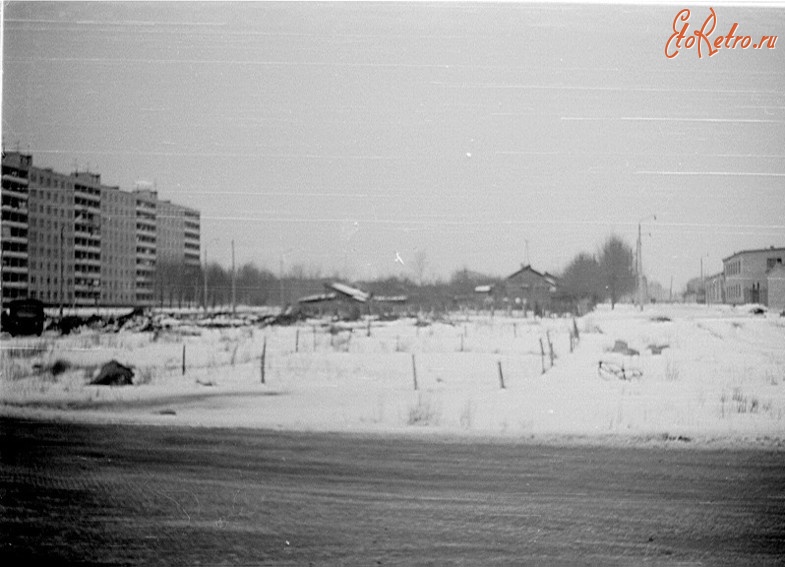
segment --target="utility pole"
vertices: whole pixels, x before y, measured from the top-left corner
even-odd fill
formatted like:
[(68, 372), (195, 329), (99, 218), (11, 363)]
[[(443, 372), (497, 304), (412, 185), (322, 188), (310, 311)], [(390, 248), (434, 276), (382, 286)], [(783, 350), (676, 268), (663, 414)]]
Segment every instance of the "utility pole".
[(638, 225), (638, 234), (636, 252), (636, 262), (637, 278), (639, 307), (641, 311), (643, 310), (644, 296), (646, 293), (644, 282), (642, 256), (642, 240), (641, 225), (643, 221), (650, 219), (656, 220), (656, 215), (650, 215), (639, 220)]
[(235, 259), (235, 253), (234, 240), (232, 240), (232, 315), (235, 315), (236, 288), (236, 282)]
[(207, 270), (207, 249), (205, 245), (204, 256), (203, 283), (203, 298), (204, 304), (203, 302), (205, 313), (207, 312), (208, 298)]
[(60, 230), (60, 294), (60, 299), (59, 316), (62, 321), (63, 318), (64, 292), (64, 260), (65, 256), (64, 247), (64, 223), (61, 223)]
[(281, 307), (283, 310), (284, 304), (284, 293), (283, 270), (283, 253), (280, 257), (279, 270), (279, 276), (280, 298)]
[(707, 306), (709, 302), (708, 299), (708, 293), (706, 288), (706, 284), (704, 275), (703, 260), (704, 257), (709, 257), (707, 252), (706, 254), (701, 256), (700, 261), (700, 265), (701, 285), (703, 290), (704, 296), (704, 302)]
[(637, 292), (638, 305), (641, 310), (643, 309), (642, 294), (642, 267), (641, 250), (642, 246), (641, 229), (641, 225), (639, 221), (638, 226), (638, 233), (636, 247), (636, 262), (637, 288), (638, 294)]

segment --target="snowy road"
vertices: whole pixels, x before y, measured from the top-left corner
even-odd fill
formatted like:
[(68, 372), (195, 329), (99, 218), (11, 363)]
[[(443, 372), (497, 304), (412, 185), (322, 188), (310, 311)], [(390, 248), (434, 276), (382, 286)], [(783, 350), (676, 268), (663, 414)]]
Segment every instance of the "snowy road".
[(783, 451), (693, 449), (681, 442), (665, 447), (554, 446), (499, 440), (485, 442), (353, 434), (285, 433), (266, 430), (82, 424), (1, 419), (0, 424), (0, 487), (4, 512), (0, 517), (0, 560), (5, 564), (21, 564), (35, 558), (50, 562), (141, 564), (319, 565), (540, 564), (774, 565), (785, 547), (785, 487), (781, 474), (785, 460)]

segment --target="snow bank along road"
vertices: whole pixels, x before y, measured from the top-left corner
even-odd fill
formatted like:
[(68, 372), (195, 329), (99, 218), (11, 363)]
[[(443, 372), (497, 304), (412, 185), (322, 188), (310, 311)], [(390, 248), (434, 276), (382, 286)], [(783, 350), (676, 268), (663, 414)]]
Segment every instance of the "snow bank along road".
[(83, 564), (376, 565), (472, 564), (709, 565), (780, 565), (785, 544), (785, 455), (782, 451), (694, 449), (691, 443), (665, 447), (551, 446), (505, 440), (467, 442), (454, 437), (418, 438), (386, 435), (302, 433), (247, 429), (65, 423), (1, 418), (0, 423), (0, 491), (4, 513), (0, 514), (0, 561), (7, 565), (37, 560)]

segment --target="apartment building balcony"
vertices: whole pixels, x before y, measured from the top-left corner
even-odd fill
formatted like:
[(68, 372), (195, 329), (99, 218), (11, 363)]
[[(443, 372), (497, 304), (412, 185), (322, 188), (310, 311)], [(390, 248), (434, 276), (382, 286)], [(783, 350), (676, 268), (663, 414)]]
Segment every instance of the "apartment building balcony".
[(27, 260), (29, 257), (29, 253), (25, 250), (2, 249), (2, 258), (14, 258), (22, 260)]
[(136, 267), (150, 265), (150, 269), (154, 269), (155, 265), (156, 255), (152, 253), (141, 253), (137, 252), (136, 257)]
[(3, 261), (2, 270), (4, 273), (13, 274), (11, 273), (18, 274), (28, 274), (29, 269), (27, 265), (21, 266), (6, 265)]
[[(75, 244), (73, 249), (75, 254), (76, 253), (82, 254), (81, 258), (90, 259), (96, 257), (100, 260), (100, 255), (101, 249), (100, 245), (87, 244), (81, 243), (83, 244)], [(77, 261), (80, 259), (78, 256)]]
[(79, 267), (92, 267), (96, 268), (97, 266), (99, 269), (102, 263), (100, 258), (75, 258), (75, 265)]
[(28, 245), (28, 238), (26, 235), (24, 236), (15, 235), (10, 233), (6, 233), (5, 226), (3, 229), (3, 234), (2, 238), (3, 242), (21, 244)]
[(76, 281), (80, 280), (85, 281), (92, 281), (100, 277), (100, 272), (88, 271), (74, 270), (74, 276)]
[(84, 294), (98, 297), (100, 285), (97, 285), (89, 283), (80, 283), (73, 286), (75, 292), (80, 292)]
[(82, 196), (75, 194), (74, 209), (78, 212), (85, 212), (94, 215), (100, 215), (100, 200), (88, 199)]
[[(18, 174), (13, 174), (9, 172), (2, 172), (2, 180), (4, 183), (22, 185), (26, 186), (30, 183), (26, 177), (22, 177)], [(2, 189), (6, 189), (5, 185)]]
[(3, 212), (14, 213), (26, 215), (28, 214), (28, 202), (26, 199), (14, 198), (9, 198), (2, 202), (1, 208)]
[(86, 239), (91, 241), (91, 245), (96, 247), (100, 247), (100, 234), (95, 228), (84, 225), (76, 224), (74, 230), (74, 236), (80, 238)]
[(4, 210), (2, 215), (3, 233), (4, 238), (8, 232), (10, 236), (10, 232), (5, 230), (6, 227), (10, 228), (23, 229), (28, 229), (28, 222), (8, 214)]

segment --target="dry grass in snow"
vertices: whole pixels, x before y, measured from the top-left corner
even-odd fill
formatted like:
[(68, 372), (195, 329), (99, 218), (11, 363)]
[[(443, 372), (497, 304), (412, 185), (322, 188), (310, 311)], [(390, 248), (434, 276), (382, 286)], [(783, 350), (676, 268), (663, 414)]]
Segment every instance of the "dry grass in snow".
[[(419, 326), (411, 319), (388, 322), (373, 321), (370, 336), (365, 322), (332, 330), (318, 321), (289, 327), (209, 329), (177, 329), (167, 332), (102, 334), (92, 331), (65, 337), (51, 335), (30, 339), (4, 339), (2, 346), (2, 412), (15, 415), (54, 415), (66, 418), (214, 426), (233, 426), (332, 431), (431, 432), (467, 435), (527, 437), (577, 436), (590, 438), (758, 441), (781, 442), (785, 428), (785, 319), (774, 314), (754, 315), (742, 307), (673, 305), (648, 306), (642, 311), (622, 304), (612, 311), (604, 306), (580, 319), (529, 319), (487, 315), (455, 315), (451, 322)], [(114, 359), (135, 369), (134, 385), (125, 388), (88, 385), (102, 364)], [(598, 369), (600, 360), (610, 367), (625, 368), (625, 380)], [(576, 325), (581, 336), (571, 353), (570, 332)], [(628, 352), (612, 352), (618, 340), (627, 343)], [(265, 348), (264, 384), (260, 363)], [(549, 340), (556, 358), (551, 366)]]

